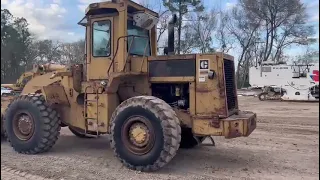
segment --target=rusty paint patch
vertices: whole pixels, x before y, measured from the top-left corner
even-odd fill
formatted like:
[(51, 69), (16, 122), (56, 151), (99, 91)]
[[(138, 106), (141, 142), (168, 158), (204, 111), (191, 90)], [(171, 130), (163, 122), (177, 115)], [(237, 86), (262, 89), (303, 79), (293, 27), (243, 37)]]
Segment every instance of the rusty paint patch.
[(197, 87), (196, 90), (196, 92), (205, 93), (211, 92), (213, 91), (205, 87), (201, 88), (203, 87)]
[(80, 93), (81, 91), (81, 83), (83, 80), (83, 65), (81, 64), (75, 64), (77, 65), (73, 65), (71, 68), (72, 73), (73, 77), (73, 87), (76, 92)]
[(215, 128), (220, 128), (220, 121), (219, 117), (217, 117), (213, 118), (210, 122), (210, 126), (211, 126)]
[(243, 134), (238, 131), (240, 130), (236, 129), (231, 129), (230, 128), (229, 133), (226, 138), (234, 138), (243, 136)]

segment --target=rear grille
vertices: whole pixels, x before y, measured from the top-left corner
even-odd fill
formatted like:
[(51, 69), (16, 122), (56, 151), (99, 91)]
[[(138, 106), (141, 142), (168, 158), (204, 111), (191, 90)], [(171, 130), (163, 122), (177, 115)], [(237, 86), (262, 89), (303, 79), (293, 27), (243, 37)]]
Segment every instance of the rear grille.
[(227, 101), (227, 106), (228, 110), (233, 110), (235, 107), (236, 109), (236, 99), (237, 97), (235, 93), (235, 77), (234, 62), (230, 60), (224, 59), (224, 68), (225, 82)]

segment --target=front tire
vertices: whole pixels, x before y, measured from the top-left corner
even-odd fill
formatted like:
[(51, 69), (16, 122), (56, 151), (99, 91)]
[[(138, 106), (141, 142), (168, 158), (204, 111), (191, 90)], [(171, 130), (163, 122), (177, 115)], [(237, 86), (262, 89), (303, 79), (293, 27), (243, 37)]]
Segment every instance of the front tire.
[(127, 168), (142, 171), (156, 171), (164, 166), (175, 156), (178, 149), (179, 149), (181, 138), (181, 130), (179, 120), (176, 114), (173, 110), (167, 103), (160, 99), (152, 96), (138, 96), (129, 99), (121, 103), (116, 109), (111, 118), (111, 146), (116, 156)]
[(60, 120), (57, 112), (46, 104), (44, 97), (40, 94), (30, 94), (26, 95), (22, 95), (18, 97), (10, 103), (6, 111), (4, 123), (7, 136), (9, 142), (16, 152), (26, 154), (35, 154), (45, 152), (51, 149), (56, 142), (60, 133)]

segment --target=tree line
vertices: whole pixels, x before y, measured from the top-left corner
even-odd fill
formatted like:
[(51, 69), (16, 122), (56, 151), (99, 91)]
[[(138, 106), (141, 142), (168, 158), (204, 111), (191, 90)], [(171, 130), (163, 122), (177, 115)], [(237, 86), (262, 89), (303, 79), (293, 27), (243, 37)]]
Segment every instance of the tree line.
[(26, 19), (22, 17), (15, 17), (6, 9), (1, 9), (1, 83), (15, 83), (15, 82), (23, 72), (28, 71), (32, 69), (33, 64), (50, 63), (71, 64), (78, 63), (82, 63), (84, 59), (84, 51), (85, 43), (83, 39), (72, 43), (64, 43), (53, 40), (40, 40), (28, 30), (28, 23)]
[[(175, 54), (198, 53), (211, 53), (217, 51), (221, 51), (225, 53), (235, 53), (240, 55), (235, 56), (237, 72), (236, 72), (238, 87), (248, 86), (248, 71), (249, 67), (258, 65), (265, 61), (284, 62), (292, 59), (291, 55), (284, 52), (289, 49), (294, 45), (303, 47), (307, 49), (318, 40), (313, 37), (315, 33), (315, 27), (308, 23), (309, 18), (306, 11), (307, 6), (299, 0), (291, 0), (287, 1), (279, 0), (240, 0), (232, 7), (222, 10), (217, 5), (210, 9), (204, 7), (203, 1), (199, 0), (143, 0), (141, 4), (159, 13), (159, 22), (157, 26), (157, 34), (158, 50), (161, 55), (167, 43), (167, 28), (171, 14), (175, 14), (179, 17), (176, 26)], [(71, 43), (63, 43), (52, 40), (39, 40), (29, 32), (27, 20), (22, 17), (13, 17), (7, 9), (1, 10), (1, 83), (10, 82), (16, 79), (24, 71), (31, 68), (32, 64), (37, 63), (53, 62), (65, 64), (83, 62), (84, 49), (85, 45), (83, 40)], [(309, 57), (317, 55), (318, 50), (309, 50), (303, 55), (298, 56), (293, 59), (298, 62), (310, 62), (315, 61)]]

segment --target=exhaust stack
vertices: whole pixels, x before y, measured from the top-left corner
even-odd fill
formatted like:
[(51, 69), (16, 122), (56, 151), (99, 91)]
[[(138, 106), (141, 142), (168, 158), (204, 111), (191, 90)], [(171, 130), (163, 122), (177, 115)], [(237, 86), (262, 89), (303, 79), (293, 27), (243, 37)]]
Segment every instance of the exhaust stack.
[(177, 15), (175, 14), (173, 14), (173, 16), (171, 20), (169, 21), (168, 28), (168, 45), (167, 54), (174, 54), (174, 43), (175, 39), (174, 32), (174, 25), (176, 24), (177, 20)]

